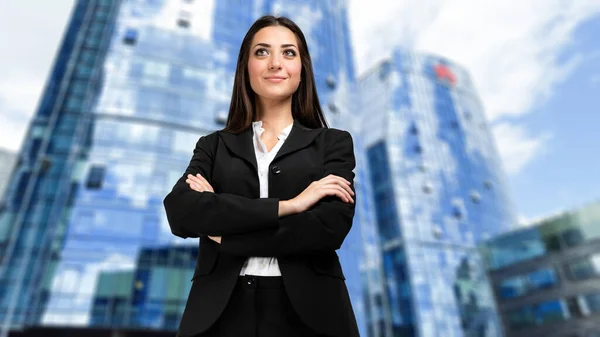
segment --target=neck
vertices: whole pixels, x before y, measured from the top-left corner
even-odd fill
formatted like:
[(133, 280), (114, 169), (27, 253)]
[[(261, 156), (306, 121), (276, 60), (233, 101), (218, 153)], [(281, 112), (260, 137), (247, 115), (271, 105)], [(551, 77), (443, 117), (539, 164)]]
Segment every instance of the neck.
[(259, 100), (257, 107), (256, 121), (262, 121), (262, 126), (265, 130), (265, 132), (278, 134), (286, 127), (293, 123), (294, 121), (291, 110), (291, 96), (287, 99), (283, 100)]

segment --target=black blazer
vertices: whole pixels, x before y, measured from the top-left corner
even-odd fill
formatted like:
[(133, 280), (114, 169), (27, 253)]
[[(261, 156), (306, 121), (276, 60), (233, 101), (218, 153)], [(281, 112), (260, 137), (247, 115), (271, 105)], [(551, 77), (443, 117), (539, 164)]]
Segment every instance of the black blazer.
[[(195, 335), (208, 329), (218, 318), (226, 306), (244, 262), (251, 256), (277, 257), (286, 291), (294, 308), (306, 324), (321, 334), (344, 337), (359, 335), (343, 272), (336, 251), (340, 247), (351, 228), (356, 203), (345, 203), (338, 197), (331, 196), (323, 198), (309, 210), (282, 218), (278, 218), (278, 202), (296, 197), (312, 182), (330, 174), (338, 175), (353, 183), (355, 162), (352, 137), (348, 132), (330, 128), (310, 129), (295, 121), (292, 130), (270, 165), (269, 174), (269, 198), (260, 198), (257, 165), (252, 140), (253, 132), (251, 127), (239, 134), (218, 131), (202, 137), (198, 141), (188, 168), (164, 200), (168, 220), (173, 234), (182, 238), (199, 237), (199, 254), (186, 307), (182, 317), (178, 334), (184, 337)], [(198, 173), (208, 180), (215, 192), (195, 192), (185, 182), (187, 174)], [(211, 240), (207, 236), (223, 236), (221, 245)]]

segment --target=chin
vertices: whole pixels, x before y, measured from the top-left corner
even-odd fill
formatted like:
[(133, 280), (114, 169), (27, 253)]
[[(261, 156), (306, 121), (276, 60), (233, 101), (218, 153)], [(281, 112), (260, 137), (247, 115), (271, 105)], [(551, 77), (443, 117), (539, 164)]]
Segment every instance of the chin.
[(264, 99), (273, 100), (281, 100), (286, 99), (293, 95), (294, 92), (289, 91), (283, 92), (279, 91), (275, 92), (269, 91), (271, 92), (262, 92), (258, 94), (258, 96)]

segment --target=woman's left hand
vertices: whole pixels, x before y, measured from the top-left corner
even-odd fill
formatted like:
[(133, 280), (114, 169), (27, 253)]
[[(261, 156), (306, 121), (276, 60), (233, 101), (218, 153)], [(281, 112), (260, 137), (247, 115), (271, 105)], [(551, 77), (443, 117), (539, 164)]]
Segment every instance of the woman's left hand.
[[(188, 174), (186, 181), (190, 186), (190, 188), (198, 192), (202, 192), (206, 191), (214, 193), (214, 191), (212, 187), (205, 178), (198, 174), (195, 176)], [(220, 236), (207, 236), (212, 240), (220, 244), (222, 237)]]
[(214, 189), (213, 188), (210, 184), (202, 175), (198, 174), (195, 176), (191, 174), (188, 174), (186, 181), (190, 187), (192, 189), (198, 192), (204, 192), (206, 191), (214, 193)]

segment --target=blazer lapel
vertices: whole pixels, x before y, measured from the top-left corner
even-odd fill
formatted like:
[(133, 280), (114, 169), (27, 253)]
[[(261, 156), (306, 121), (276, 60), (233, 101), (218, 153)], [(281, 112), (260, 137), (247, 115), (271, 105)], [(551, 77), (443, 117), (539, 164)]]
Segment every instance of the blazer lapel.
[(301, 124), (296, 120), (294, 120), (293, 126), (288, 136), (280, 149), (274, 158), (272, 162), (275, 162), (282, 157), (304, 148), (311, 144), (318, 135), (324, 130), (323, 128), (315, 129), (311, 129), (306, 127)]
[(223, 141), (225, 145), (232, 153), (241, 158), (247, 162), (253, 167), (255, 172), (258, 172), (257, 167), (256, 154), (255, 156), (253, 141), (253, 133), (252, 126), (251, 126), (239, 134), (229, 133), (231, 132), (217, 131)]
[[(257, 173), (257, 165), (256, 156), (254, 150), (252, 125), (239, 134), (235, 134), (227, 132), (217, 131), (227, 148), (234, 154), (249, 163)], [(282, 146), (273, 160), (273, 162), (284, 156), (288, 155), (303, 148), (311, 144), (316, 137), (324, 130), (323, 128), (315, 129), (311, 129), (304, 126), (295, 119), (290, 133), (284, 142)]]

